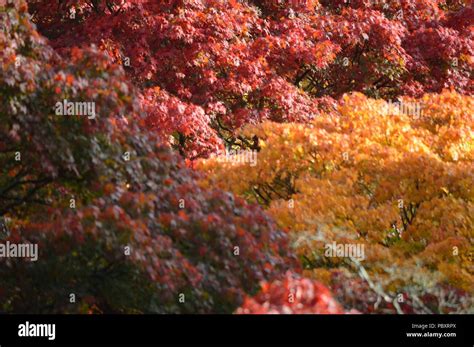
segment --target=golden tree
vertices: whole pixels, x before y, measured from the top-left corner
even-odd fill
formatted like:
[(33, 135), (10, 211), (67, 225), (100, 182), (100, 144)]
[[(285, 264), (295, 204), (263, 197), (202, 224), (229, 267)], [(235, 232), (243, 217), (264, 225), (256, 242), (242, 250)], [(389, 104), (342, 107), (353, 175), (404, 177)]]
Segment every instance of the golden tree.
[[(407, 300), (421, 312), (453, 312), (453, 306), (473, 309), (468, 297), (473, 293), (474, 273), (472, 254), (474, 222), (474, 98), (447, 91), (440, 94), (427, 94), (419, 99), (403, 98), (396, 102), (369, 99), (361, 94), (345, 95), (336, 113), (321, 116), (309, 124), (283, 124), (267, 123), (242, 129), (245, 137), (257, 136), (260, 150), (254, 166), (228, 155), (201, 161), (197, 166), (209, 174), (203, 185), (210, 185), (229, 190), (267, 206), (269, 213), (292, 235), (293, 245), (309, 274), (335, 287), (335, 273), (344, 273), (343, 279), (358, 274), (378, 297), (390, 301), (389, 306), (401, 311)], [(354, 244), (363, 250), (362, 259), (355, 259), (350, 253), (332, 257), (325, 254), (331, 244)], [(453, 292), (459, 295), (459, 300), (448, 303), (446, 296), (453, 297)]]

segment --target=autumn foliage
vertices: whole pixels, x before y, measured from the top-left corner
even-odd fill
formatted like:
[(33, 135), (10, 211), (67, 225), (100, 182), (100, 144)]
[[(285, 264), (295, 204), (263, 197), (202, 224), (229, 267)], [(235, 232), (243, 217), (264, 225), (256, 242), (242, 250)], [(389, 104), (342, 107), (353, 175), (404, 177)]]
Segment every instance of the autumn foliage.
[[(3, 215), (8, 216), (7, 226), (10, 233), (4, 241), (34, 243), (39, 245), (41, 261), (33, 262), (1, 258), (0, 310), (8, 312), (56, 313), (61, 312), (145, 312), (178, 313), (232, 312), (242, 301), (245, 294), (255, 293), (260, 281), (270, 279), (290, 265), (281, 257), (287, 254), (286, 237), (258, 207), (249, 205), (240, 198), (218, 190), (203, 190), (196, 184), (198, 175), (186, 167), (178, 155), (162, 144), (155, 134), (140, 129), (147, 121), (133, 117), (141, 111), (134, 103), (134, 95), (121, 69), (112, 65), (107, 57), (95, 50), (73, 49), (67, 60), (59, 57), (34, 30), (22, 6), (8, 6), (6, 12), (5, 31), (0, 34), (2, 53), (1, 93), (4, 98), (1, 106), (1, 164), (2, 168), (0, 206)], [(54, 104), (61, 99), (78, 100), (94, 100), (99, 115), (95, 121), (77, 117), (61, 117), (54, 114)], [(70, 303), (69, 296), (73, 292), (78, 298), (75, 304)], [(19, 161), (14, 160), (15, 153), (24, 154)], [(15, 66), (17, 56), (21, 59), (19, 66)], [(187, 304), (178, 301), (181, 294)]]
[[(433, 313), (473, 313), (474, 150), (474, 8), (471, 0), (399, 0), (395, 1), (343, 0), (0, 0), (0, 239), (4, 242), (39, 244), (39, 261), (0, 257), (0, 312), (41, 313)], [(64, 101), (94, 105), (95, 117), (55, 114), (55, 105)], [(330, 245), (358, 245), (361, 257), (326, 253)]]
[(283, 279), (270, 283), (262, 283), (262, 288), (257, 296), (250, 298), (246, 298), (243, 305), (237, 310), (237, 314), (340, 314), (344, 313), (341, 307), (333, 298), (330, 292), (326, 287), (319, 283), (305, 278), (295, 278), (294, 275), (288, 274)]
[[(294, 248), (309, 273), (330, 283), (340, 271), (356, 274), (362, 269), (339, 258), (328, 258), (324, 253), (324, 245), (332, 243), (359, 243), (365, 246), (364, 269), (395, 297), (399, 293), (409, 293), (417, 298), (428, 291), (452, 291), (454, 296), (468, 296), (472, 291), (473, 276), (470, 255), (474, 224), (473, 213), (473, 120), (474, 98), (453, 92), (444, 92), (440, 94), (427, 94), (420, 99), (403, 98), (405, 105), (423, 104), (419, 114), (402, 114), (399, 107), (382, 101), (368, 99), (360, 93), (344, 97), (336, 113), (322, 116), (308, 124), (281, 124), (268, 123), (246, 128), (243, 133), (260, 138), (260, 150), (256, 167), (216, 157), (203, 161), (199, 166), (208, 173), (206, 185), (229, 190), (268, 207), (268, 211), (278, 222), (279, 226), (291, 232)], [(429, 307), (441, 308), (431, 302)]]
[(159, 1), (93, 1), (77, 0), (71, 1), (29, 0), (30, 11), (42, 34), (49, 38), (52, 46), (62, 52), (74, 47), (94, 44), (104, 50), (124, 67), (131, 81), (138, 87), (150, 116), (149, 125), (167, 138), (188, 157), (206, 156), (230, 144), (240, 143), (234, 132), (243, 125), (268, 120), (279, 122), (305, 122), (314, 118), (321, 109), (331, 108), (333, 100), (350, 91), (358, 91), (372, 97), (394, 98), (400, 95), (420, 96), (427, 92), (439, 92), (444, 88), (455, 88), (459, 93), (473, 93), (472, 75), (473, 65), (472, 9), (466, 4), (443, 4), (438, 0), (364, 1), (276, 1), (179, 0)]

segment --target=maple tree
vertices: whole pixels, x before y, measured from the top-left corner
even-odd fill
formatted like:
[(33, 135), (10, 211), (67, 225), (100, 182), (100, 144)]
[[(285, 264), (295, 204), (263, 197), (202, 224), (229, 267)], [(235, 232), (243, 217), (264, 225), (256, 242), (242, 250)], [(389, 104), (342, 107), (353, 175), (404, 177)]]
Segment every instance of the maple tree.
[(235, 136), (235, 130), (245, 124), (269, 120), (278, 122), (309, 121), (322, 110), (333, 107), (332, 97), (337, 98), (349, 91), (359, 91), (374, 97), (419, 96), (425, 92), (439, 92), (448, 86), (467, 94), (472, 93), (473, 52), (471, 4), (465, 1), (443, 3), (438, 0), (362, 1), (247, 1), (173, 0), (161, 2), (104, 0), (100, 1), (77, 0), (64, 2), (57, 1), (29, 0), (30, 11), (42, 34), (48, 37), (55, 48), (62, 52), (71, 47), (95, 44), (123, 65), (131, 79), (141, 90), (150, 115), (150, 126), (165, 136), (171, 136), (170, 142), (190, 159), (222, 150), (224, 146), (247, 145)]
[[(261, 280), (269, 280), (292, 264), (286, 246), (287, 238), (258, 206), (250, 206), (240, 198), (219, 190), (204, 190), (197, 185), (198, 173), (194, 172), (152, 132), (148, 131), (132, 86), (127, 82), (123, 70), (94, 48), (72, 49), (67, 59), (58, 56), (36, 31), (28, 19), (26, 4), (14, 2), (7, 5), (2, 13), (0, 91), (3, 99), (0, 108), (0, 161), (2, 173), (0, 177), (0, 210), (10, 232), (3, 241), (38, 244), (40, 258), (37, 262), (1, 257), (0, 311), (5, 312), (56, 313), (63, 312), (146, 312), (179, 313), (232, 312), (242, 301), (245, 294), (253, 294)], [(93, 102), (97, 110), (96, 118), (55, 115), (55, 103), (65, 100)], [(70, 294), (76, 295), (76, 302), (70, 302)]]
[(471, 5), (468, 1), (458, 3), (459, 6), (443, 6), (443, 1), (417, 0), (383, 1), (322, 1), (332, 13), (338, 13), (340, 17), (330, 26), (335, 28), (335, 38), (344, 48), (340, 55), (343, 64), (335, 64), (322, 73), (316, 73), (317, 86), (327, 85), (339, 95), (351, 91), (365, 92), (368, 96), (390, 98), (402, 95), (420, 96), (426, 92), (439, 92), (444, 88), (452, 87), (458, 91), (468, 94), (472, 94), (472, 84), (471, 77), (473, 67), (472, 52), (473, 45), (471, 36), (472, 20), (459, 21), (451, 19), (461, 14), (463, 19)]
[[(473, 275), (470, 254), (473, 223), (473, 126), (474, 98), (449, 91), (438, 94), (426, 94), (420, 99), (404, 98), (398, 106), (381, 100), (371, 100), (360, 94), (344, 97), (336, 113), (320, 117), (309, 124), (284, 124), (266, 123), (244, 129), (248, 136), (257, 136), (260, 140), (256, 166), (215, 157), (200, 162), (198, 167), (207, 173), (204, 184), (232, 191), (252, 201), (266, 205), (268, 212), (278, 221), (279, 226), (291, 232), (293, 246), (306, 269), (318, 279), (325, 279), (335, 287), (345, 287), (352, 275), (365, 272), (368, 280), (372, 277), (394, 297), (401, 293), (409, 293), (410, 300), (421, 299), (427, 292), (440, 292), (439, 297), (450, 291), (458, 296), (456, 308), (470, 307), (465, 295), (472, 292)], [(324, 246), (333, 242), (343, 244), (357, 243), (365, 246), (364, 271), (345, 258), (325, 256)], [(449, 306), (440, 309), (436, 299), (431, 302), (429, 310), (450, 312)], [(367, 285), (358, 285), (362, 291), (371, 291)], [(419, 113), (406, 113), (417, 109), (416, 104), (420, 104)], [(379, 296), (386, 297), (379, 290), (373, 301)], [(370, 311), (365, 306), (361, 311)]]

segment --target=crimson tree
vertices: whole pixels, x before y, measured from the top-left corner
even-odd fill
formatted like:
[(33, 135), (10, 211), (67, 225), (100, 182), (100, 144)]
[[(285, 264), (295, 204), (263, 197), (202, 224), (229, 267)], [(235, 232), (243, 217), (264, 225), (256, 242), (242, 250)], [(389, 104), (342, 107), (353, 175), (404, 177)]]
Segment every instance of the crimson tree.
[[(204, 190), (197, 185), (197, 175), (154, 134), (145, 128), (146, 120), (135, 96), (134, 87), (127, 82), (124, 71), (97, 49), (72, 49), (66, 58), (60, 57), (46, 44), (30, 22), (23, 2), (6, 5), (2, 13), (0, 91), (3, 98), (0, 107), (0, 215), (9, 232), (4, 242), (38, 244), (40, 258), (35, 262), (13, 258), (1, 258), (0, 311), (53, 313), (73, 312), (231, 312), (242, 302), (244, 295), (254, 293), (260, 280), (270, 279), (288, 266), (284, 261), (287, 238), (259, 208), (220, 190)], [(95, 117), (55, 113), (56, 104), (65, 101), (95, 105)], [(70, 294), (76, 295), (76, 304), (70, 301)]]

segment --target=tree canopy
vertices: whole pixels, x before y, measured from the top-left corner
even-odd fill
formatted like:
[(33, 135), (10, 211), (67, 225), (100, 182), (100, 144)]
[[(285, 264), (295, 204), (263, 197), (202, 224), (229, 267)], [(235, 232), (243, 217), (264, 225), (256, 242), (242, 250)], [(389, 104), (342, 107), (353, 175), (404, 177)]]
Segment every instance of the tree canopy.
[(159, 2), (130, 0), (71, 1), (29, 0), (30, 11), (42, 34), (49, 38), (53, 47), (64, 52), (72, 47), (96, 45), (122, 64), (130, 78), (139, 89), (150, 115), (149, 126), (165, 136), (189, 158), (208, 155), (222, 149), (224, 145), (245, 144), (235, 136), (235, 130), (243, 125), (268, 120), (279, 122), (306, 122), (314, 118), (321, 109), (331, 108), (333, 100), (348, 92), (357, 91), (376, 98), (395, 98), (402, 95), (419, 97), (428, 92), (440, 92), (446, 88), (452, 88), (461, 93), (472, 94), (473, 52), (474, 43), (472, 35), (473, 11), (466, 1), (414, 0), (382, 1), (285, 1), (172, 0)]
[[(8, 4), (2, 22), (5, 30), (0, 33), (2, 60), (0, 79), (1, 95), (0, 161), (2, 169), (0, 184), (0, 215), (8, 217), (9, 234), (5, 241), (39, 244), (40, 261), (32, 262), (1, 257), (0, 311), (52, 313), (67, 312), (231, 312), (242, 302), (244, 295), (254, 293), (261, 280), (268, 280), (288, 267), (286, 237), (258, 206), (250, 206), (240, 198), (219, 190), (204, 190), (197, 185), (198, 174), (186, 167), (179, 155), (164, 145), (154, 132), (146, 131), (146, 122), (133, 91), (121, 68), (111, 63), (108, 57), (96, 49), (73, 48), (68, 57), (60, 57), (45, 43), (29, 21), (25, 4)], [(54, 114), (55, 103), (64, 99), (94, 102), (97, 112), (95, 120), (77, 116), (59, 116)], [(72, 305), (69, 300), (70, 293), (78, 297), (77, 304)]]
[(0, 245), (30, 244), (39, 246), (38, 260), (10, 258), (0, 251), (0, 312), (31, 313), (473, 313), (474, 147), (474, 7), (472, 0), (165, 0), (0, 0)]

